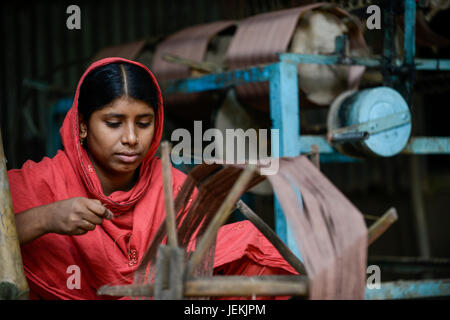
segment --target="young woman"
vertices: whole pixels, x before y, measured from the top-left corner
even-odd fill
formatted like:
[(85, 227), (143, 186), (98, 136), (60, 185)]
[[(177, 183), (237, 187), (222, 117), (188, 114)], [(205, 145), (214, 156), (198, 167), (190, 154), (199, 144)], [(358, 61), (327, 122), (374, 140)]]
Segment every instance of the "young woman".
[[(163, 105), (160, 89), (152, 73), (144, 66), (136, 62), (120, 58), (108, 58), (96, 62), (89, 67), (79, 82), (72, 107), (67, 114), (60, 132), (64, 148), (51, 159), (47, 157), (37, 163), (28, 160), (22, 168), (8, 171), (18, 233), (26, 276), (30, 287), (30, 299), (99, 299), (95, 291), (104, 284), (131, 283), (134, 272), (164, 218), (164, 199), (161, 164), (160, 159), (154, 156), (161, 139), (163, 124)], [(259, 275), (264, 274), (289, 274), (295, 272), (264, 237), (248, 221), (223, 226), (218, 234), (214, 270), (227, 274)], [(172, 167), (173, 191), (175, 197), (186, 176)]]

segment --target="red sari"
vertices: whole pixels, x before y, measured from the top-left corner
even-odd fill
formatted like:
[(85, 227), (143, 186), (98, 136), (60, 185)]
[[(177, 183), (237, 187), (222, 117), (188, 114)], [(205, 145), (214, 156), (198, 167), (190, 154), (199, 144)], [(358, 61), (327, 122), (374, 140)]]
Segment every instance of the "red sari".
[[(114, 62), (129, 62), (144, 68), (149, 74), (158, 88), (157, 82), (150, 71), (141, 64), (120, 58), (108, 58), (96, 62), (87, 69), (79, 82), (72, 107), (67, 114), (60, 131), (64, 149), (59, 151), (53, 158), (44, 157), (39, 163), (28, 160), (21, 169), (12, 169), (8, 173), (15, 214), (39, 206), (74, 197), (86, 197), (99, 200), (118, 217), (112, 220), (105, 220), (93, 230), (81, 236), (69, 236), (49, 233), (21, 246), (24, 267), (29, 286), (31, 299), (116, 299), (112, 297), (100, 297), (96, 295), (97, 289), (106, 284), (131, 284), (134, 272), (165, 216), (164, 206), (161, 163), (160, 159), (154, 156), (161, 139), (163, 123), (163, 108), (161, 93), (159, 95), (159, 106), (156, 117), (154, 137), (150, 148), (140, 167), (139, 178), (134, 187), (129, 191), (117, 191), (108, 196), (103, 194), (100, 182), (86, 151), (80, 144), (78, 136), (78, 120), (77, 103), (80, 86), (87, 73), (93, 69)], [(224, 274), (256, 275), (269, 274), (292, 274), (297, 272), (281, 257), (277, 251), (251, 223), (245, 221), (223, 226), (218, 233), (214, 270)], [(174, 197), (183, 183), (186, 175), (172, 167)], [(80, 274), (80, 288), (74, 288), (68, 284), (74, 271), (73, 266), (77, 266)]]

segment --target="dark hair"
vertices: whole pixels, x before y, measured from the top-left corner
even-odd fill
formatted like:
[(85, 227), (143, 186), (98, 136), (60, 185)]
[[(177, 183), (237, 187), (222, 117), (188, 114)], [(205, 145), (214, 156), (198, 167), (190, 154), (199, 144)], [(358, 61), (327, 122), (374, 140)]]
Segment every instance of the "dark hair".
[(114, 100), (125, 95), (145, 102), (154, 109), (155, 115), (158, 111), (158, 107), (159, 99), (158, 100), (159, 91), (156, 86), (149, 73), (143, 68), (133, 64), (124, 62), (118, 62), (109, 64), (95, 69), (88, 73), (81, 84), (78, 100), (78, 111), (83, 117), (88, 122), (93, 112), (100, 109)]

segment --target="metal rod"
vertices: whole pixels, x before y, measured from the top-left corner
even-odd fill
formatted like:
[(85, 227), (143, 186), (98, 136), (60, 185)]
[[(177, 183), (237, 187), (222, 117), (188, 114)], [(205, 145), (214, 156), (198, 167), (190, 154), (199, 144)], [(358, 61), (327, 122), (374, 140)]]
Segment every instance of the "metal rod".
[[(167, 95), (181, 93), (203, 92), (213, 90), (217, 90), (247, 83), (260, 82), (269, 81), (272, 76), (275, 72), (279, 63), (269, 64), (249, 67), (249, 68), (223, 72), (216, 74), (210, 74), (200, 77), (195, 77), (166, 81), (161, 83), (162, 92)], [(292, 64), (303, 63), (333, 65), (339, 64), (348, 65), (362, 65), (367, 67), (380, 68), (383, 66), (388, 65), (384, 59), (376, 58), (348, 57), (344, 58), (334, 55), (326, 55), (279, 53), (280, 61)], [(417, 59), (413, 61), (417, 64), (417, 70), (450, 70), (450, 59), (437, 60), (435, 59)], [(401, 60), (396, 60), (390, 63), (397, 67), (401, 67)]]
[(368, 245), (372, 244), (375, 240), (379, 238), (398, 218), (398, 216), (395, 208), (391, 208), (381, 217), (369, 228), (368, 235)]
[(385, 272), (400, 274), (407, 274), (424, 275), (429, 273), (435, 278), (437, 274), (443, 274), (448, 275), (450, 271), (450, 259), (446, 258), (433, 258), (411, 257), (382, 256), (381, 256), (368, 256), (368, 265), (377, 265)]
[(162, 167), (163, 179), (164, 195), (166, 215), (166, 219), (165, 219), (168, 237), (168, 245), (175, 248), (178, 244), (176, 227), (175, 218), (175, 213), (173, 197), (172, 184), (172, 180), (170, 160), (170, 147), (168, 141), (161, 142), (162, 154), (161, 158), (162, 160)]
[(193, 271), (215, 238), (217, 232), (221, 225), (226, 221), (239, 197), (244, 191), (251, 179), (256, 169), (256, 166), (251, 164), (246, 167), (239, 177), (217, 212), (201, 238), (194, 253), (192, 255), (188, 263), (186, 270), (186, 275), (189, 276)]
[(0, 222), (0, 300), (13, 299), (28, 299), (28, 292), (29, 290), (24, 271), (18, 236), (16, 228), (15, 218), (9, 184), (6, 165), (6, 160), (3, 149), (1, 131), (0, 133)]
[[(450, 137), (431, 137), (413, 136), (400, 154), (450, 154)], [(323, 135), (303, 135), (298, 137), (298, 140), (300, 145), (299, 152), (306, 153), (311, 149), (311, 145), (316, 144), (318, 145), (321, 154), (328, 154), (339, 155), (342, 160), (346, 157), (338, 153), (333, 147), (329, 145), (327, 136)], [(352, 158), (347, 157), (350, 162)]]
[(330, 139), (331, 143), (341, 143), (356, 142), (366, 140), (369, 138), (369, 134), (366, 130), (362, 132), (351, 132), (339, 133), (335, 133), (330, 136)]
[(423, 200), (422, 184), (422, 180), (419, 159), (417, 155), (414, 155), (409, 159), (410, 163), (411, 191), (412, 210), (413, 208), (415, 226), (417, 237), (417, 243), (419, 251), (420, 256), (426, 258), (431, 257), (427, 223), (424, 199)]
[(281, 255), (299, 274), (306, 275), (306, 270), (303, 264), (292, 252), (285, 244), (269, 226), (250, 208), (241, 200), (239, 200), (236, 205), (236, 206), (245, 217), (254, 224), (257, 229), (271, 242)]

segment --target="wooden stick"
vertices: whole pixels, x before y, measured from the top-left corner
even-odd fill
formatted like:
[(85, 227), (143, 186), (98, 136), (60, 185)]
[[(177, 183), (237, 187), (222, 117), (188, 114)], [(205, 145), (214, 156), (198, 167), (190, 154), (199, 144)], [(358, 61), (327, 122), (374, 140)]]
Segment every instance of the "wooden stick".
[(218, 230), (223, 224), (231, 213), (235, 203), (238, 201), (239, 197), (245, 189), (250, 181), (256, 169), (256, 166), (251, 164), (246, 167), (237, 180), (217, 212), (198, 243), (196, 249), (189, 260), (186, 271), (186, 275), (189, 277), (215, 238)]
[(281, 279), (281, 276), (267, 276), (266, 278), (237, 276), (213, 276), (215, 277), (196, 278), (187, 282), (185, 288), (185, 296), (194, 297), (227, 296), (293, 296), (306, 296), (308, 292), (308, 281), (306, 277), (299, 276), (296, 278), (289, 276), (285, 279)]
[(201, 61), (197, 61), (190, 59), (183, 58), (175, 55), (166, 53), (161, 58), (167, 62), (177, 64), (184, 65), (201, 72), (208, 73), (222, 72), (223, 68), (215, 64), (208, 62)]
[(373, 223), (369, 229), (368, 234), (368, 245), (372, 244), (375, 240), (379, 237), (398, 219), (398, 216), (395, 208), (390, 208), (387, 212), (374, 223)]
[(173, 196), (172, 185), (172, 180), (170, 160), (169, 156), (170, 154), (170, 147), (168, 141), (161, 142), (162, 153), (161, 157), (162, 161), (162, 168), (163, 180), (164, 194), (166, 215), (166, 219), (165, 219), (168, 237), (168, 245), (175, 248), (178, 244), (176, 227), (175, 218), (175, 213)]
[(29, 287), (24, 272), (20, 246), (16, 227), (16, 223), (7, 172), (5, 155), (3, 150), (2, 137), (0, 131), (0, 300), (13, 299), (28, 299)]
[(101, 287), (97, 290), (97, 295), (102, 296), (102, 295), (113, 296), (118, 296), (141, 297), (152, 297), (154, 294), (154, 285), (149, 283), (144, 284), (120, 285), (115, 286), (105, 285)]
[[(254, 295), (261, 296), (281, 296), (285, 295), (306, 296), (308, 293), (308, 279), (304, 276), (256, 276), (252, 277), (242, 276), (213, 276), (209, 277), (202, 277), (190, 279), (185, 282), (184, 291), (184, 297), (191, 297), (226, 296), (250, 296)], [(121, 296), (150, 297), (154, 295), (154, 288), (153, 284), (141, 284), (137, 285), (110, 286), (104, 286), (99, 289), (97, 295)]]
[(315, 165), (318, 170), (320, 170), (320, 155), (319, 146), (314, 144), (312, 145), (311, 146), (311, 160), (314, 165)]
[(285, 260), (298, 272), (303, 275), (306, 275), (306, 270), (303, 264), (292, 252), (285, 244), (269, 226), (250, 208), (241, 200), (239, 200), (236, 205), (236, 206), (245, 217), (254, 224), (257, 229), (271, 242)]

